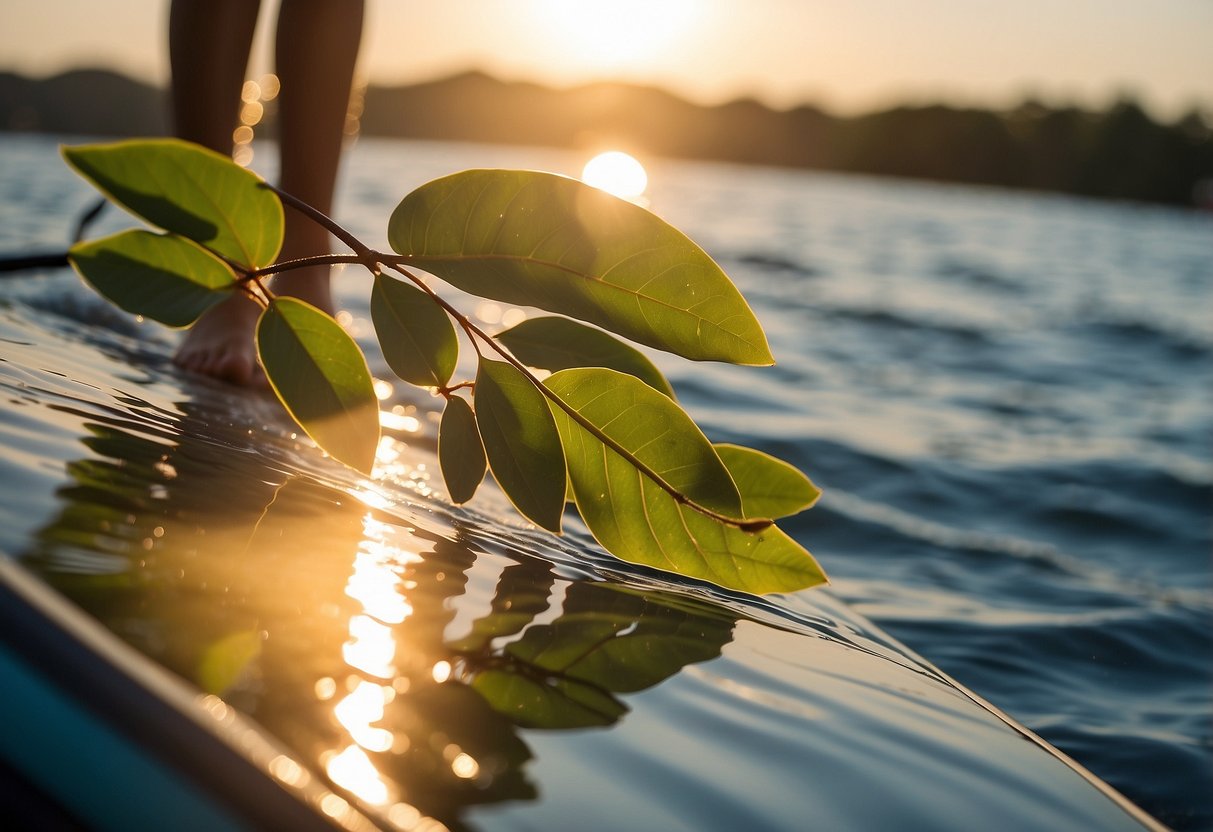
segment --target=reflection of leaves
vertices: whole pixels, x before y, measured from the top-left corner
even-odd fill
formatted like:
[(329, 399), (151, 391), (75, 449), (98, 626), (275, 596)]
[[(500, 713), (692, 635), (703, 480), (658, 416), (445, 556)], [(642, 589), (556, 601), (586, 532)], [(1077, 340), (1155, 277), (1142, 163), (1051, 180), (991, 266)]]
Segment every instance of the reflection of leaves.
[[(154, 427), (107, 416), (108, 424), (90, 423), (89, 457), (69, 464), (73, 482), (58, 493), (64, 507), (25, 561), (110, 628), (171, 670), (223, 694), (227, 702), (252, 716), (319, 770), (325, 752), (350, 746), (352, 733), (332, 716), (359, 673), (342, 657), (351, 619), (375, 615), (351, 590), (350, 573), (369, 560), (400, 577), (390, 591), (402, 592), (412, 612), (397, 624), (376, 623), (397, 648), (392, 682), (361, 677), (384, 690), (383, 710), (372, 725), (391, 734), (391, 749), (365, 752), (402, 799), (458, 830), (467, 806), (535, 798), (527, 764), (532, 755), (518, 726), (552, 729), (609, 725), (627, 715), (626, 694), (657, 684), (687, 665), (716, 657), (731, 637), (733, 618), (692, 598), (591, 583), (558, 581), (551, 564), (534, 557), (512, 562), (502, 571), (489, 609), (478, 609), (465, 638), (448, 638), (456, 616), (481, 597), (473, 579), (478, 552), (462, 542), (414, 530), (407, 533), (409, 557), (393, 560), (386, 541), (368, 539), (365, 505), (306, 477), (287, 479), (256, 456), (207, 441), (192, 423)], [(320, 678), (335, 686), (331, 700), (317, 697)], [(451, 676), (440, 684), (434, 667), (447, 661)], [(255, 657), (256, 675), (241, 673)]]
[(688, 665), (719, 656), (721, 647), (731, 639), (733, 620), (712, 616), (671, 605), (655, 593), (637, 594), (605, 584), (578, 583), (569, 587), (562, 615), (549, 625), (529, 628), (521, 640), (507, 646), (508, 655), (546, 671), (557, 673), (615, 692), (634, 692), (653, 686)]
[(473, 623), (471, 632), (467, 637), (447, 644), (450, 649), (460, 653), (474, 653), (487, 650), (492, 640), (516, 634), (522, 631), (535, 617), (548, 609), (548, 597), (555, 580), (550, 568), (541, 567), (530, 561), (508, 566), (501, 574), (491, 605), (490, 612)]
[[(657, 593), (636, 594), (610, 585), (578, 583), (569, 587), (562, 613), (553, 623), (526, 628), (521, 638), (505, 646), (504, 661), (492, 662), (473, 677), (472, 686), (497, 710), (524, 727), (559, 729), (610, 725), (628, 710), (613, 694), (635, 692), (653, 686), (690, 664), (713, 659), (731, 638), (733, 619), (709, 614), (663, 598)], [(499, 595), (493, 607), (510, 607)]]
[(628, 711), (627, 707), (608, 692), (573, 679), (557, 677), (531, 678), (516, 669), (508, 671), (490, 669), (476, 675), (471, 687), (488, 702), (490, 706), (522, 727), (550, 729), (570, 729), (605, 726), (615, 723)]

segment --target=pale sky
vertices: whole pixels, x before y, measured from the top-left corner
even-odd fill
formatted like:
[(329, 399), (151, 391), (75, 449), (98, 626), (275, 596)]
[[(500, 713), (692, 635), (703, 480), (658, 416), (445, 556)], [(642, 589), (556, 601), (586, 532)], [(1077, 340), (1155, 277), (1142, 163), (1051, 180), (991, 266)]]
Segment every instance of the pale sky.
[[(362, 76), (376, 83), (409, 82), (478, 66), (506, 78), (565, 86), (608, 77), (659, 85), (708, 104), (749, 94), (781, 107), (811, 100), (839, 112), (861, 111), (895, 102), (944, 100), (978, 105), (1007, 106), (1032, 93), (1049, 102), (1103, 106), (1121, 92), (1131, 92), (1168, 118), (1196, 104), (1213, 113), (1213, 0), (761, 0), (368, 0), (367, 28), (360, 63)], [(108, 66), (161, 83), (168, 79), (164, 37), (168, 0), (0, 0), (0, 67), (42, 76), (78, 66)], [(262, 38), (249, 73), (253, 76), (272, 68), (267, 37)], [(261, 34), (271, 33), (274, 2), (265, 2)]]

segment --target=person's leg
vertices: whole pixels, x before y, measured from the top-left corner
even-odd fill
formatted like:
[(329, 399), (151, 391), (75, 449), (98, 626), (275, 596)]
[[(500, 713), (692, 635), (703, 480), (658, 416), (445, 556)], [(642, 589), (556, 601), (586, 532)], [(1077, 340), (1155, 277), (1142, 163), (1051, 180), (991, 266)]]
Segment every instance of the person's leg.
[[(170, 13), (169, 34), (173, 128), (178, 137), (201, 144), (224, 155), (231, 155), (234, 130), (238, 123), (241, 94), (259, 6), (258, 0), (173, 0)], [(259, 311), (256, 303), (239, 294), (209, 311), (185, 336), (173, 360), (181, 367), (247, 385), (253, 378), (256, 367), (251, 336)]]
[[(278, 23), (276, 53), (281, 91), (279, 97), (279, 142), (281, 157), (280, 187), (327, 214), (331, 209), (363, 17), (363, 0), (282, 0)], [(260, 310), (245, 297), (235, 297), (209, 311), (185, 336), (175, 358), (179, 366), (241, 384), (248, 384), (258, 376), (252, 334)], [(285, 239), (280, 259), (287, 260), (329, 252), (329, 232), (287, 207)], [(331, 313), (333, 308), (327, 267), (295, 271), (275, 278), (272, 287), (276, 293), (299, 297)], [(234, 87), (224, 67), (220, 85), (235, 89), (230, 116), (223, 117), (228, 139), (221, 152), (229, 153), (245, 65), (242, 60)], [(256, 13), (256, 3), (247, 3), (252, 9), (246, 39), (243, 21), (228, 20), (233, 27), (231, 43), (242, 43), (246, 54)], [(174, 0), (173, 18), (177, 18), (177, 6), (212, 8), (207, 2), (192, 3)], [(188, 33), (185, 11), (181, 12), (181, 32)], [(182, 49), (197, 48), (183, 35)], [(226, 10), (231, 0), (213, 4)], [(170, 42), (177, 27), (175, 22), (170, 25)], [(212, 141), (221, 134), (214, 128)], [(179, 93), (174, 81), (174, 98)]]
[[(281, 0), (276, 37), (276, 61), (281, 87), (277, 105), (281, 159), (280, 188), (326, 214), (331, 212), (355, 65), (362, 32), (363, 0)], [(332, 314), (333, 309), (328, 266), (290, 272), (273, 279), (273, 291), (298, 297)], [(330, 253), (329, 232), (288, 207), (286, 211), (286, 234), (282, 255), (283, 260)]]

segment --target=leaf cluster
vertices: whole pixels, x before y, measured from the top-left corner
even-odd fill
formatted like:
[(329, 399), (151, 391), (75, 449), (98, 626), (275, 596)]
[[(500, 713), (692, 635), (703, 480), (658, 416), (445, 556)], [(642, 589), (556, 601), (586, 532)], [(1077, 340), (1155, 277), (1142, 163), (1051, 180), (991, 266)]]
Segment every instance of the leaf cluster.
[[(378, 407), (365, 357), (355, 342), (328, 314), (300, 300), (273, 294), (267, 280), (273, 274), (316, 263), (359, 263), (371, 271), (371, 316), (385, 362), (402, 381), (438, 392), (446, 402), (439, 429), (439, 463), (452, 501), (471, 500), (487, 470), (524, 518), (557, 534), (570, 500), (600, 544), (617, 557), (749, 592), (791, 591), (826, 581), (812, 556), (772, 523), (813, 505), (820, 493), (798, 469), (758, 451), (709, 441), (676, 401), (674, 390), (652, 362), (628, 340), (689, 358), (758, 366), (774, 363), (761, 327), (738, 290), (712, 259), (682, 233), (642, 208), (565, 177), (530, 171), (473, 169), (434, 180), (405, 196), (388, 220), (389, 253), (373, 251), (327, 218), (218, 154), (178, 140), (161, 139), (64, 148), (68, 163), (112, 200), (158, 230), (132, 229), (73, 247), (69, 259), (86, 282), (121, 308), (174, 327), (189, 326), (214, 305), (240, 292), (262, 305), (255, 345), (270, 385), (291, 416), (324, 452), (354, 468), (370, 474), (379, 442)], [(487, 333), (430, 287), (427, 275), (474, 295), (556, 313), (531, 318), (501, 333)], [(285, 205), (324, 225), (351, 248), (350, 253), (279, 263)], [(478, 361), (474, 379), (454, 380), (463, 332)]]

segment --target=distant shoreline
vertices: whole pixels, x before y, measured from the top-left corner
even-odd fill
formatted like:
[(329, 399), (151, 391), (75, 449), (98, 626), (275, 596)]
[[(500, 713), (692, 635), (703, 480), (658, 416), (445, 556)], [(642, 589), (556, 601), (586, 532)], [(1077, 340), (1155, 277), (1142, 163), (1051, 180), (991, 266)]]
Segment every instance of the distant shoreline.
[[(658, 88), (603, 82), (567, 89), (500, 80), (481, 72), (467, 72), (432, 81), (392, 87), (371, 86), (363, 94), (360, 128), (363, 135), (594, 149), (617, 146), (668, 157), (871, 174), (1190, 206), (1204, 204), (1213, 181), (1213, 127), (1195, 112), (1171, 124), (1158, 123), (1132, 100), (1122, 100), (1102, 113), (1026, 102), (1009, 111), (934, 105), (901, 106), (857, 116), (838, 117), (808, 104), (781, 111), (745, 98), (714, 106), (699, 106)], [(39, 80), (0, 71), (0, 130), (116, 136), (165, 134), (168, 124), (165, 91), (107, 70), (83, 69)], [(273, 101), (257, 130), (273, 134)]]

